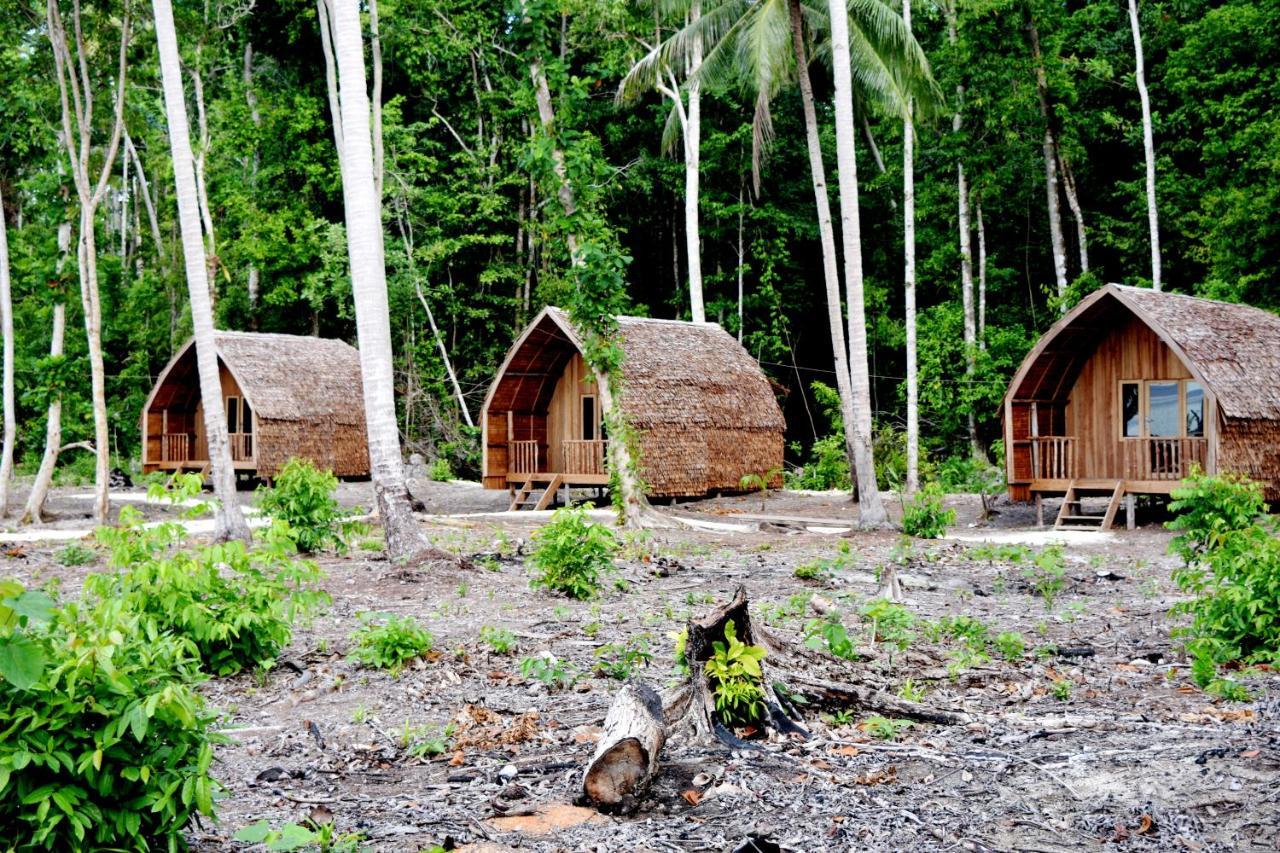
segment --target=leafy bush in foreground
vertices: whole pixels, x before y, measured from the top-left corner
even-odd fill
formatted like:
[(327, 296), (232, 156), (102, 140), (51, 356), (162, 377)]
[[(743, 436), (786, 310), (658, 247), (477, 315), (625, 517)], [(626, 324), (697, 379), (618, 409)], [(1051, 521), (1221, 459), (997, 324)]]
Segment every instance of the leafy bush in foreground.
[(612, 559), (618, 548), (617, 538), (608, 527), (591, 522), (582, 507), (568, 507), (556, 510), (549, 523), (533, 533), (534, 547), (530, 558), (536, 571), (531, 585), (563, 593), (574, 599), (594, 598), (601, 588), (601, 575), (613, 571)]
[(259, 488), (259, 507), (272, 518), (285, 521), (299, 550), (307, 554), (331, 548), (342, 550), (345, 546), (341, 524), (344, 514), (333, 496), (339, 482), (331, 471), (318, 469), (310, 460), (293, 458), (278, 472), (271, 487)]
[(360, 664), (397, 673), (407, 662), (424, 654), (432, 648), (434, 640), (430, 632), (420, 626), (413, 617), (388, 616), (380, 625), (366, 617), (363, 626), (350, 637), (356, 645), (348, 657)]
[(216, 783), (208, 774), (218, 736), (208, 730), (214, 719), (191, 685), (200, 678), (199, 659), (191, 642), (162, 631), (151, 621), (130, 612), (122, 601), (107, 601), (92, 605), (69, 604), (55, 614), (52, 623), (30, 634), (48, 663), (37, 681), (25, 690), (8, 681), (0, 683), (0, 824), (9, 850), (147, 850), (167, 846), (171, 851), (183, 847), (181, 832), (196, 814), (213, 815)]
[(944, 509), (945, 493), (937, 483), (929, 483), (920, 490), (903, 510), (902, 525), (903, 532), (907, 535), (919, 538), (936, 539), (945, 535), (947, 526), (955, 522), (956, 514), (955, 509)]

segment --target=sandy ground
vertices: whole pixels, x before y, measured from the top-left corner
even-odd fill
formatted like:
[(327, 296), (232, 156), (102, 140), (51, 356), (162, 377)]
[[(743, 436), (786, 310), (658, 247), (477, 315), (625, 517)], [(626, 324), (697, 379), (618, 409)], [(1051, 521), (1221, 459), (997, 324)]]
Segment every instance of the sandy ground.
[[(669, 508), (675, 514), (737, 529), (672, 528), (631, 540), (617, 563), (627, 591), (609, 590), (595, 602), (576, 602), (531, 589), (524, 554), (542, 516), (505, 514), (507, 495), (460, 484), (416, 484), (431, 513), (422, 523), (435, 542), (490, 567), (405, 574), (370, 550), (321, 558), (333, 606), (302, 628), (273, 671), (212, 680), (201, 689), (222, 714), (234, 742), (218, 750), (216, 773), (227, 787), (218, 822), (192, 828), (189, 840), (198, 851), (249, 849), (230, 837), (248, 823), (331, 819), (368, 849), (579, 850), (1275, 850), (1280, 847), (1280, 679), (1270, 672), (1248, 679), (1256, 700), (1232, 704), (1206, 696), (1190, 682), (1167, 611), (1178, 599), (1166, 532), (1151, 515), (1138, 530), (1065, 537), (1066, 586), (1048, 606), (1026, 578), (1031, 553), (1007, 546), (1040, 538), (1029, 509), (1006, 505), (984, 522), (976, 496), (950, 498), (960, 514), (951, 539), (903, 546), (894, 533), (847, 532), (854, 511), (843, 496), (775, 493), (761, 506), (759, 496), (727, 497)], [(801, 643), (814, 594), (836, 606), (864, 658), (849, 670), (891, 692), (919, 688), (926, 702), (967, 714), (963, 725), (914, 724), (887, 742), (859, 727), (873, 714), (862, 708), (806, 715), (811, 740), (773, 738), (742, 748), (672, 742), (651, 791), (633, 816), (603, 816), (577, 806), (582, 770), (618, 682), (603, 676), (596, 665), (612, 644), (644, 643), (653, 658), (634, 673), (661, 688), (675, 679), (670, 634), (744, 584), (757, 612), (781, 639)], [(350, 634), (367, 612), (413, 615), (435, 636), (435, 652), (395, 676), (349, 662)], [(877, 591), (876, 572), (892, 564), (900, 571), (915, 636), (905, 652), (877, 641), (857, 610)], [(1028, 652), (1018, 659), (966, 657), (964, 645), (935, 631), (940, 621), (961, 616), (981, 621), (989, 633), (1019, 632)], [(60, 567), (57, 544), (9, 547), (3, 572), (34, 583), (57, 576), (70, 596), (93, 566)], [(520, 659), (548, 654), (566, 663), (578, 680), (561, 691), (521, 675)], [(796, 565), (837, 557), (843, 542), (851, 554), (819, 582), (795, 579)], [(57, 494), (58, 524), (84, 526), (81, 498)], [(501, 655), (479, 639), (484, 626), (511, 631), (519, 648)], [(339, 496), (346, 506), (370, 506), (368, 483), (347, 483)], [(413, 747), (434, 738), (445, 751), (434, 758)]]

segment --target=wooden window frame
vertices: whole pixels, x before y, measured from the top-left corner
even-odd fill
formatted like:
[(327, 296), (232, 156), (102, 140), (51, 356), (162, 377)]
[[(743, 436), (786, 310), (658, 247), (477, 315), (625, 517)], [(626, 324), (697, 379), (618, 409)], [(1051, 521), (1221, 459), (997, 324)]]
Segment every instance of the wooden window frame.
[[(224, 416), (228, 419), (226, 423), (228, 434), (238, 434), (242, 413), (240, 405), (241, 396), (236, 395), (226, 395), (224, 398)], [(229, 419), (234, 405), (237, 429), (233, 430)]]
[[(600, 440), (600, 412), (598, 395), (594, 394), (581, 394), (579, 400), (579, 414), (581, 418), (584, 402), (588, 399), (592, 400), (592, 439), (586, 439), (583, 436), (583, 440)], [(581, 437), (585, 430), (585, 419), (583, 419), (582, 428), (579, 432)]]
[[(1121, 441), (1146, 440), (1153, 438), (1175, 438), (1208, 439), (1209, 425), (1210, 396), (1207, 389), (1195, 377), (1171, 379), (1146, 379), (1124, 378), (1118, 380), (1116, 388), (1117, 424), (1118, 436)], [(1149, 432), (1149, 387), (1153, 384), (1171, 384), (1175, 384), (1178, 392), (1178, 414), (1179, 434), (1171, 436), (1151, 436)], [(1204, 422), (1201, 435), (1195, 436), (1187, 434), (1186, 412), (1187, 382), (1194, 382), (1201, 388), (1203, 405)], [(1124, 387), (1127, 383), (1139, 385), (1139, 414), (1140, 434), (1135, 436), (1124, 435)]]

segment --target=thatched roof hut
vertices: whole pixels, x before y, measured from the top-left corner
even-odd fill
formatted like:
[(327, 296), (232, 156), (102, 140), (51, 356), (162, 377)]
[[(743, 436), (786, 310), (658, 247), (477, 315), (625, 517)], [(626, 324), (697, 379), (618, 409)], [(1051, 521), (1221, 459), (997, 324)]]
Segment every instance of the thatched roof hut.
[[(215, 333), (223, 397), (236, 469), (266, 477), (275, 474), (291, 457), (306, 458), (342, 477), (367, 476), (369, 469), (359, 352), (343, 341), (304, 336), (239, 332)], [(187, 342), (163, 369), (142, 411), (143, 470), (199, 470), (208, 462), (194, 341)]]
[(1086, 298), (1043, 335), (1014, 376), (1003, 404), (1008, 479), (1012, 496), (1021, 500), (1040, 494), (1065, 494), (1072, 481), (1119, 482), (1126, 493), (1168, 494), (1196, 463), (1209, 472), (1240, 472), (1264, 483), (1269, 499), (1280, 500), (1280, 317), (1253, 307), (1109, 283)]
[[(763, 475), (782, 466), (785, 423), (769, 383), (755, 361), (736, 340), (717, 325), (632, 317), (618, 318), (623, 358), (621, 406), (628, 424), (636, 433), (640, 449), (642, 477), (651, 496), (701, 496), (718, 490), (739, 491), (744, 474)], [(512, 488), (531, 480), (545, 484), (558, 475), (562, 485), (599, 485), (607, 482), (604, 461), (605, 444), (594, 376), (583, 360), (581, 340), (565, 312), (552, 306), (542, 311), (515, 341), (491, 385), (482, 410), (484, 484), (489, 488)]]

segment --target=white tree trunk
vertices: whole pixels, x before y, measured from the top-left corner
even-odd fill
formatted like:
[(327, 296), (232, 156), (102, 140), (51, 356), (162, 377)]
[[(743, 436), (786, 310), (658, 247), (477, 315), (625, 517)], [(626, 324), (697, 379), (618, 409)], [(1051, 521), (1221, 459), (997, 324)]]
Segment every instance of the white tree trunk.
[[(1067, 285), (1066, 252), (1059, 199), (1057, 171), (1052, 131), (1046, 126), (1042, 146), (1046, 184), (1046, 199), (1050, 231), (1051, 249), (1057, 293), (1060, 299), (1065, 297)], [(1060, 307), (1060, 311), (1065, 313), (1067, 307), (1064, 302)]]
[(150, 186), (137, 151), (126, 130), (124, 137), (126, 155), (133, 160), (135, 168), (135, 175), (139, 183), (140, 190), (148, 216), (149, 225), (156, 248), (158, 257), (163, 261), (166, 255), (165, 248), (151, 194)]
[[(196, 64), (191, 70), (197, 115), (198, 143), (193, 153), (194, 179), (197, 195), (199, 218), (204, 234), (204, 248), (202, 253), (207, 270), (206, 277), (210, 302), (215, 305), (217, 301), (217, 272), (219, 264), (214, 226), (205, 177), (205, 162), (210, 143), (199, 55), (198, 50)], [(177, 90), (183, 91), (180, 84)]]
[(334, 10), (332, 6), (333, 0), (316, 0), (322, 51), (325, 62), (327, 96), (332, 120), (331, 124), (335, 143), (335, 148), (339, 155), (338, 161), (339, 171), (342, 167), (343, 127), (339, 102), (339, 94), (332, 28)]
[(176, 200), (191, 310), (200, 387), (212, 480), (217, 498), (215, 537), (220, 540), (235, 539), (248, 542), (251, 536), (238, 502), (235, 471), (229, 441), (219, 371), (208, 270), (202, 241), (198, 193), (175, 26), (170, 0), (152, 0), (155, 28), (174, 174)]
[(7, 234), (7, 225), (2, 196), (0, 196), (0, 331), (3, 335), (3, 414), (4, 424), (3, 447), (0, 451), (0, 518), (7, 514), (10, 482), (12, 478), (16, 429), (14, 381), (14, 339), (10, 271)]
[(360, 352), (369, 451), (376, 501), (384, 527), (389, 556), (394, 560), (416, 562), (436, 555), (414, 517), (404, 473), (395, 408), (393, 362), (382, 235), (381, 205), (375, 186), (370, 117), (358, 0), (333, 0), (332, 40), (337, 69), (342, 142), (339, 150), (342, 166), (346, 230)]
[(1055, 147), (1058, 154), (1058, 161), (1061, 173), (1061, 181), (1064, 193), (1076, 224), (1077, 241), (1081, 274), (1088, 273), (1090, 268), (1087, 230), (1085, 224), (1083, 211), (1073, 172), (1068, 161), (1062, 156), (1060, 140), (1055, 136)]
[[(45, 449), (21, 518), (21, 524), (43, 522), (42, 514), (61, 447), (61, 394), (56, 394), (49, 402), (46, 417)], [(50, 351), (51, 360), (63, 355), (65, 331), (65, 303), (61, 299), (54, 305)], [(59, 225), (58, 236), (59, 258), (56, 264), (56, 274), (60, 277), (65, 265), (70, 248), (71, 226), (68, 221)]]
[(979, 264), (978, 269), (978, 301), (977, 324), (978, 345), (980, 349), (985, 349), (987, 274), (987, 255), (985, 230), (982, 204), (980, 198), (976, 203)]
[[(684, 134), (685, 168), (685, 193), (684, 206), (686, 246), (692, 322), (697, 323), (706, 323), (703, 294), (700, 249), (699, 205), (701, 98), (701, 86), (698, 77), (693, 77), (688, 85), (687, 121)], [(702, 61), (703, 46), (701, 38), (696, 38), (692, 47), (689, 74), (697, 73)], [(693, 0), (690, 8), (689, 19), (691, 24), (696, 24), (701, 16), (701, 0)]]
[(855, 141), (856, 135), (847, 12), (844, 0), (829, 0), (831, 45), (834, 80), (835, 123), (843, 249), (847, 296), (850, 384), (855, 417), (854, 430), (854, 457), (859, 495), (860, 524), (877, 528), (887, 523), (887, 516), (877, 487), (873, 455), (870, 379), (867, 347)]
[[(906, 403), (907, 408), (906, 439), (907, 466), (905, 486), (907, 494), (912, 494), (919, 489), (919, 422), (916, 289), (915, 202), (914, 166), (914, 134), (912, 105), (908, 104), (908, 117), (904, 121), (903, 153), (904, 241), (904, 293), (905, 315)], [(911, 0), (903, 0), (903, 17), (907, 30), (911, 30)]]
[[(242, 79), (246, 101), (250, 111), (251, 120), (256, 128), (261, 128), (261, 117), (257, 102), (256, 94), (253, 88), (252, 63), (253, 59), (252, 42), (246, 42), (243, 59)], [(247, 292), (251, 326), (257, 328), (257, 315), (260, 273), (256, 264), (250, 264), (247, 274)], [(260, 154), (257, 142), (255, 141), (250, 167), (249, 183), (252, 190), (256, 191), (258, 174), (260, 163)]]
[(107, 524), (109, 515), (109, 495), (110, 461), (109, 428), (106, 405), (104, 360), (101, 345), (101, 310), (97, 276), (94, 207), (82, 204), (77, 257), (81, 279), (81, 300), (87, 339), (87, 347), (91, 373), (91, 394), (94, 426), (95, 484), (94, 519), (100, 524)]
[(1145, 67), (1138, 10), (1137, 0), (1129, 0), (1128, 4), (1135, 56), (1135, 79), (1139, 94), (1142, 110), (1144, 149), (1146, 172), (1146, 189), (1151, 255), (1152, 285), (1156, 291), (1162, 290), (1162, 276), (1156, 192), (1156, 169), (1150, 101), (1145, 79)]
[(426, 297), (419, 283), (415, 279), (415, 288), (417, 296), (425, 311), (434, 338), (449, 380), (452, 387), (465, 423), (470, 427), (474, 427), (474, 423), (469, 411), (466, 400), (455, 372), (442, 336), (438, 328)]

